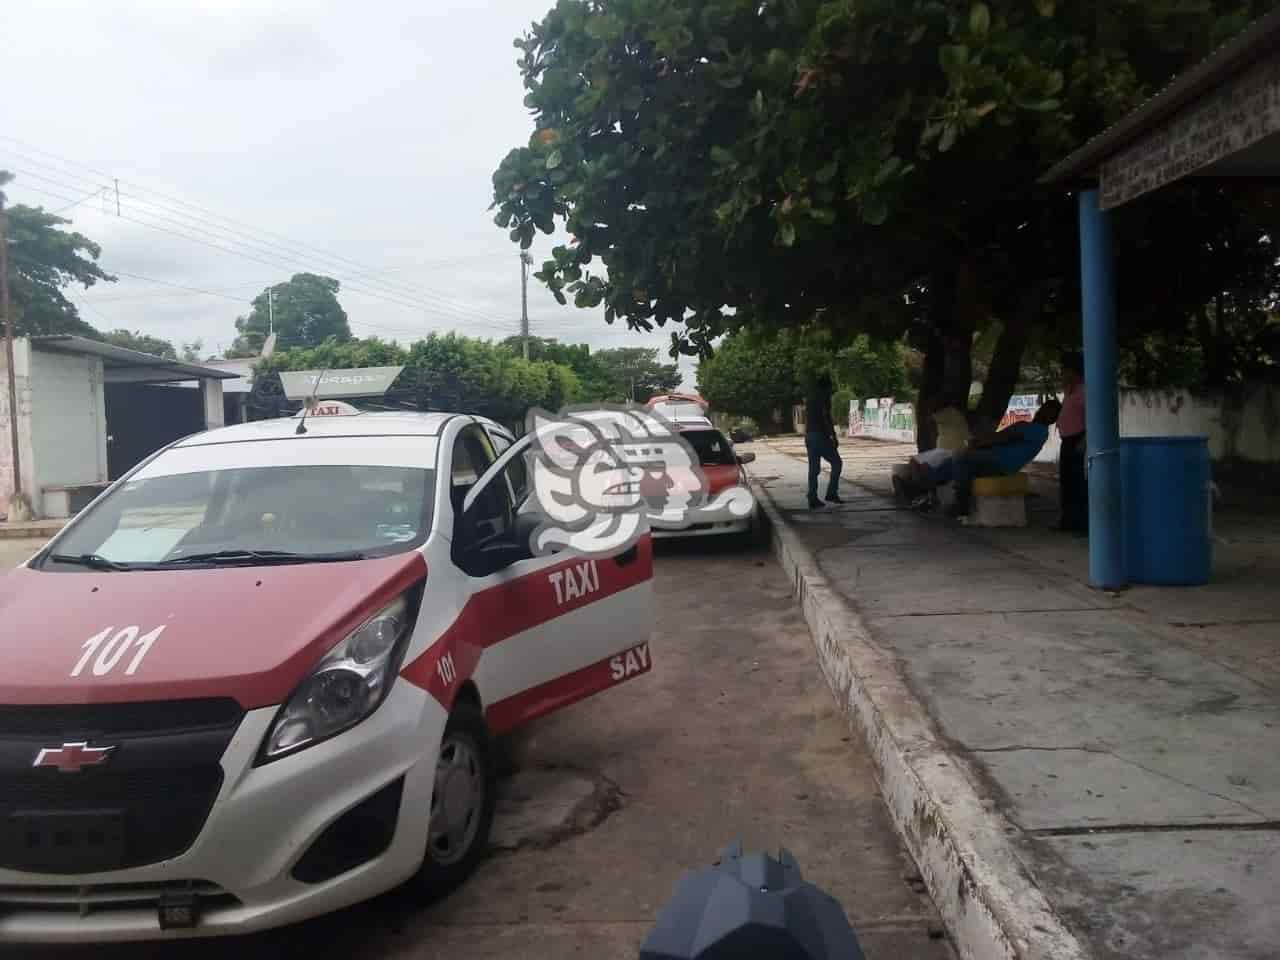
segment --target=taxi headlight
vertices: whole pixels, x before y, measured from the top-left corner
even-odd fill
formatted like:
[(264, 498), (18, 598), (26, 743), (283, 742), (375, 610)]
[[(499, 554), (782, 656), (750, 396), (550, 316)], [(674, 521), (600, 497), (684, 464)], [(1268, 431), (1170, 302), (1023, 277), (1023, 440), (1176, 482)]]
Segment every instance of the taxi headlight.
[(298, 687), (280, 711), (268, 732), (259, 757), (259, 763), (269, 762), (323, 741), (357, 724), (375, 711), (385, 698), (398, 671), (409, 629), (408, 603), (403, 595), (352, 632), (327, 655)]

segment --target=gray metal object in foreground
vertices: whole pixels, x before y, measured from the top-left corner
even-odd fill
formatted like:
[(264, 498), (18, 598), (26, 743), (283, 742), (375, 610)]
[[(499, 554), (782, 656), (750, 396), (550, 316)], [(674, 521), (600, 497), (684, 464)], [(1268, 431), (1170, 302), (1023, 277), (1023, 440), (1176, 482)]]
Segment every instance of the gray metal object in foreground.
[(684, 874), (641, 949), (640, 960), (746, 960), (751, 957), (779, 960), (863, 960), (863, 952), (839, 902), (803, 879), (796, 858), (783, 849), (777, 859), (761, 853), (744, 855), (740, 842), (732, 843), (712, 867)]

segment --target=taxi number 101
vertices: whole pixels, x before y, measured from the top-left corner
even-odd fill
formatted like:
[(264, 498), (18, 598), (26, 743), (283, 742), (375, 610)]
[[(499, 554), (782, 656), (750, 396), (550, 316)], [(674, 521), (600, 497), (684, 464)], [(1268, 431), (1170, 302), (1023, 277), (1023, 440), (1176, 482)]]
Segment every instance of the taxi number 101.
[(457, 676), (455, 664), (451, 653), (444, 653), (437, 662), (437, 672), (443, 685), (447, 688), (456, 680)]
[(133, 656), (124, 670), (124, 676), (133, 676), (167, 625), (162, 625), (140, 636), (140, 626), (125, 626), (117, 631), (112, 625), (85, 641), (83, 645), (84, 652), (69, 675), (73, 678), (79, 677), (97, 653), (97, 658), (92, 667), (92, 676), (101, 677), (110, 674), (124, 659), (127, 653), (134, 651)]

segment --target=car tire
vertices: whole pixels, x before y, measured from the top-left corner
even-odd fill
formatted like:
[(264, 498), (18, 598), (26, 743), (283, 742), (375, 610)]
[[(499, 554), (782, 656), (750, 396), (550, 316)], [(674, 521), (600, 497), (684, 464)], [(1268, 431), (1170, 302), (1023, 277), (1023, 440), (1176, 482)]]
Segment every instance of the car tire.
[(453, 709), (442, 737), (432, 794), (427, 846), (422, 867), (413, 882), (427, 903), (440, 900), (456, 890), (471, 874), (485, 855), (496, 806), (497, 754), (480, 708), (470, 703), (458, 703)]
[(750, 524), (747, 530), (737, 534), (739, 546), (745, 551), (754, 551), (762, 549), (768, 545), (768, 526), (758, 513), (751, 518)]

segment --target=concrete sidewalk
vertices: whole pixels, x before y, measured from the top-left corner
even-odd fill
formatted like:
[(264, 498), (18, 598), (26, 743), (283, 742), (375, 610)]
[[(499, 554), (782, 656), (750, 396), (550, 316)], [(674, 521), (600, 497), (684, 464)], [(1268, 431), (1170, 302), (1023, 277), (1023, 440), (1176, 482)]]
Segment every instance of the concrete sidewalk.
[(1040, 477), (1029, 529), (982, 531), (896, 509), (889, 498), (889, 465), (906, 457), (911, 448), (872, 441), (844, 441), (848, 504), (813, 513), (805, 509), (803, 447), (799, 437), (756, 443), (752, 473), (776, 522), (775, 546), (797, 588), (827, 679), (875, 753), (886, 801), (966, 957), (1280, 957), (1280, 622), (1280, 522), (1273, 518), (1219, 516), (1214, 582), (1200, 589), (1137, 588), (1114, 596), (1087, 588), (1087, 544), (1048, 531), (1057, 492)]
[(7, 539), (37, 539), (46, 540), (57, 534), (68, 521), (64, 519), (42, 520), (12, 523), (0, 519), (0, 540)]

